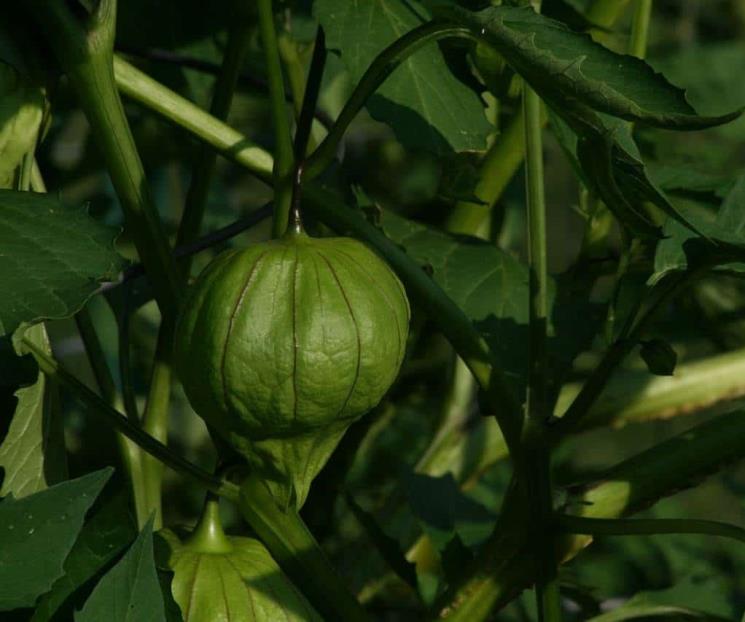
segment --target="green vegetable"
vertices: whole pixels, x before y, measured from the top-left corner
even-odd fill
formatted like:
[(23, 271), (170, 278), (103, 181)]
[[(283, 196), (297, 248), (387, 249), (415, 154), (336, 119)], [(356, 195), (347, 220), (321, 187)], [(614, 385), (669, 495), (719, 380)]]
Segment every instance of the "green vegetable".
[(399, 370), (405, 351), (410, 310), (403, 286), (387, 265), (361, 242), (348, 238), (311, 238), (300, 230), (292, 230), (282, 238), (222, 254), (200, 275), (190, 293), (177, 326), (175, 362), (189, 400), (199, 415), (240, 453), (263, 478), (282, 507), (303, 505), (311, 482), (327, 460), (351, 422), (375, 406), (391, 386)]
[(174, 574), (171, 586), (172, 594), (181, 611), (184, 622), (272, 622), (279, 620), (290, 622), (321, 622), (319, 615), (283, 573), (264, 546), (256, 539), (226, 536), (219, 521), (218, 502), (209, 500), (202, 517), (192, 535), (183, 543), (173, 531), (165, 530), (158, 532), (170, 549), (168, 565)]

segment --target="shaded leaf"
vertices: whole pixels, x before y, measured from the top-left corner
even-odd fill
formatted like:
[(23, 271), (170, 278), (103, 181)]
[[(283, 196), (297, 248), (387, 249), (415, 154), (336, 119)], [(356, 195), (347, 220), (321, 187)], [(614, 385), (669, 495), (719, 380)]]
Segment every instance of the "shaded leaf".
[[(646, 168), (627, 124), (611, 117), (597, 113), (582, 105), (561, 105), (557, 101), (552, 106), (565, 123), (577, 136), (576, 157), (584, 174), (584, 182), (597, 193), (619, 221), (634, 235), (643, 239), (658, 239), (662, 237), (662, 212), (697, 234), (702, 235), (701, 231), (677, 207), (672, 204), (664, 193), (647, 174)], [(572, 162), (573, 158), (571, 151), (574, 143), (565, 136), (562, 141), (563, 148), (567, 151)]]
[[(65, 476), (64, 462), (59, 459), (60, 453), (64, 451), (61, 422), (51, 420), (50, 380), (40, 371), (36, 371), (36, 381), (32, 385), (19, 389), (15, 394), (17, 399), (14, 415), (6, 436), (0, 446), (0, 466), (4, 471), (4, 477), (0, 491), (0, 497), (12, 494), (16, 499), (45, 489), (51, 483), (55, 483)], [(26, 330), (26, 338), (50, 352), (49, 342), (44, 326), (40, 324)], [(11, 363), (19, 364), (20, 358), (15, 356)]]
[(477, 196), (475, 190), (480, 178), (480, 160), (479, 155), (472, 152), (465, 152), (443, 160), (438, 193), (441, 198), (452, 201), (465, 201), (476, 204), (487, 205), (484, 201)]
[(495, 516), (479, 503), (464, 495), (450, 473), (436, 478), (411, 472), (406, 477), (404, 483), (409, 504), (414, 514), (420, 522), (438, 550), (444, 551), (456, 535), (466, 547), (472, 547), (480, 544), (489, 536), (496, 520)]
[(674, 86), (642, 60), (631, 56), (617, 54), (597, 43), (588, 35), (573, 31), (562, 23), (539, 14), (528, 7), (522, 8), (498, 6), (475, 13), (450, 7), (445, 13), (476, 32), (500, 51), (508, 62), (547, 100), (578, 101), (596, 110), (621, 118), (672, 129), (698, 129), (726, 123), (740, 115), (739, 111), (726, 115), (711, 117), (700, 117), (686, 99), (684, 91)]
[[(433, 278), (474, 323), (487, 340), (508, 375), (512, 377), (519, 389), (524, 388), (528, 362), (526, 344), (528, 337), (528, 271), (526, 266), (491, 243), (468, 236), (453, 236), (403, 218), (384, 209), (380, 218), (380, 226), (390, 238), (405, 248), (414, 261), (431, 269)], [(557, 282), (552, 280), (550, 289), (551, 317), (549, 348), (549, 361), (555, 382), (559, 383), (576, 355), (589, 344), (600, 319), (597, 306), (587, 303), (589, 288), (583, 287), (578, 292), (569, 279), (561, 278), (557, 289)], [(575, 322), (578, 315), (585, 317), (585, 322)]]
[(9, 610), (33, 605), (38, 596), (48, 591), (56, 580), (63, 575), (63, 562), (72, 548), (82, 526), (85, 515), (111, 475), (112, 469), (108, 468), (54, 486), (19, 500), (9, 497), (0, 502), (0, 610)]
[(417, 583), (416, 569), (415, 565), (407, 560), (398, 542), (383, 530), (373, 515), (365, 510), (359, 505), (351, 494), (345, 493), (345, 499), (356, 520), (361, 524), (378, 551), (393, 571), (409, 585), (416, 589)]
[[(467, 150), (483, 150), (486, 146), (486, 138), (493, 129), (485, 117), (484, 105), (476, 94), (452, 75), (439, 48), (432, 44), (416, 52), (396, 69), (368, 101), (367, 107), (372, 116), (391, 125), (398, 139), (407, 147), (442, 153)], [(358, 81), (377, 54), (390, 44), (429, 18), (428, 11), (414, 0), (315, 0), (314, 15), (324, 27), (328, 49), (338, 50), (354, 81)]]
[(67, 616), (71, 613), (74, 597), (79, 591), (104, 570), (118, 557), (137, 535), (137, 530), (128, 506), (128, 494), (120, 493), (103, 503), (92, 515), (84, 526), (64, 563), (64, 575), (55, 582), (51, 590), (42, 597), (36, 607), (31, 622), (45, 622), (58, 618), (58, 611), (62, 608)]
[[(671, 220), (666, 223), (664, 229), (665, 239), (658, 244), (655, 256), (655, 275), (651, 278), (655, 281), (668, 272), (687, 269), (690, 263), (699, 260), (701, 257), (719, 252), (723, 254), (722, 269), (742, 272), (745, 268), (741, 262), (733, 263), (735, 259), (745, 258), (742, 252), (745, 246), (745, 174), (739, 177), (724, 200), (714, 219), (696, 215), (697, 228), (705, 231), (710, 238), (716, 241), (718, 246), (712, 246), (697, 239), (693, 233)], [(689, 213), (687, 217), (691, 218), (693, 214)]]
[(166, 622), (163, 597), (154, 561), (152, 523), (152, 518), (144, 527), (142, 531), (125, 555), (100, 581), (80, 611), (75, 614), (75, 622), (127, 622), (135, 620), (146, 622)]
[(122, 259), (113, 249), (114, 231), (93, 220), (84, 209), (65, 206), (59, 199), (50, 195), (0, 190), (0, 248), (4, 249), (0, 257), (0, 288), (4, 293), (0, 305), (0, 335), (12, 333), (22, 322), (63, 318), (73, 315), (95, 291), (100, 280), (113, 278), (122, 267)]

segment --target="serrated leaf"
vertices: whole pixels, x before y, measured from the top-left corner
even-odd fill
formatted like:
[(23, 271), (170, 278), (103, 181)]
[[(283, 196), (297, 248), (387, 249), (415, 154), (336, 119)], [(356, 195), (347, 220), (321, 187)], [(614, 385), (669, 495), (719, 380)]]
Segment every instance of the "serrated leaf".
[(9, 497), (0, 502), (0, 611), (32, 606), (39, 595), (44, 594), (63, 573), (63, 563), (74, 544), (83, 524), (85, 514), (93, 503), (112, 473), (112, 469), (108, 468), (54, 486), (19, 500)]
[[(593, 111), (579, 104), (561, 106), (555, 101), (552, 105), (557, 117), (555, 127), (571, 162), (578, 162), (583, 173), (582, 177), (585, 183), (596, 192), (620, 223), (635, 236), (644, 239), (658, 239), (662, 237), (662, 214), (666, 214), (697, 235), (704, 235), (700, 227), (674, 205), (648, 174), (640, 153), (627, 124), (611, 117)], [(567, 133), (569, 128), (577, 136), (576, 144)]]
[(31, 622), (47, 622), (58, 617), (57, 612), (64, 606), (66, 616), (71, 614), (72, 605), (69, 601), (75, 593), (106, 569), (112, 561), (118, 557), (137, 535), (137, 530), (129, 511), (127, 494), (122, 492), (105, 501), (93, 514), (84, 526), (64, 563), (64, 575), (55, 582), (51, 590), (42, 597), (36, 606)]
[(75, 622), (99, 622), (103, 620), (110, 622), (166, 622), (164, 602), (154, 561), (153, 546), (152, 519), (150, 519), (128, 551), (116, 565), (102, 578), (81, 610), (75, 614)]
[(684, 90), (674, 86), (642, 60), (631, 56), (617, 54), (597, 43), (588, 35), (573, 31), (562, 23), (539, 14), (528, 7), (497, 6), (476, 13), (452, 8), (445, 12), (454, 20), (467, 26), (499, 50), (516, 71), (522, 75), (539, 94), (550, 100), (579, 101), (595, 110), (625, 119), (671, 129), (699, 129), (722, 124), (739, 117), (740, 111), (716, 117), (700, 117), (686, 99)]
[[(0, 491), (0, 498), (12, 494), (16, 499), (45, 489), (51, 483), (55, 483), (65, 476), (64, 462), (59, 463), (60, 447), (63, 442), (60, 422), (51, 421), (50, 382), (41, 371), (36, 371), (36, 380), (32, 385), (19, 389), (15, 394), (17, 400), (13, 417), (6, 436), (0, 445), (0, 466), (4, 471), (4, 477)], [(26, 330), (26, 337), (47, 351), (51, 350), (44, 325), (40, 324)], [(19, 365), (20, 357), (15, 357), (15, 365)]]
[[(433, 278), (473, 322), (489, 343), (503, 368), (515, 383), (517, 393), (524, 388), (527, 371), (528, 307), (528, 269), (525, 265), (493, 244), (468, 236), (453, 236), (403, 218), (387, 210), (382, 210), (379, 224), (390, 238), (405, 248), (414, 261), (432, 271)], [(550, 328), (549, 353), (553, 379), (558, 383), (576, 355), (589, 343), (599, 322), (598, 308), (586, 302), (587, 289), (580, 294), (557, 296), (556, 282), (552, 279), (550, 291), (552, 309)], [(581, 323), (574, 321), (579, 314), (586, 320)], [(567, 281), (561, 280), (562, 287), (572, 285)], [(560, 304), (554, 304), (558, 297)]]
[[(439, 48), (432, 43), (407, 59), (391, 74), (366, 104), (372, 117), (390, 124), (398, 139), (407, 147), (440, 153), (469, 150), (483, 150), (486, 146), (486, 137), (494, 130), (485, 117), (484, 105), (476, 94), (452, 75)], [(314, 14), (324, 28), (329, 49), (338, 50), (354, 81), (358, 81), (377, 54), (400, 37), (428, 19), (429, 13), (415, 0), (315, 0)]]
[(0, 289), (4, 292), (0, 304), (0, 335), (12, 333), (21, 323), (69, 317), (79, 310), (96, 289), (100, 281), (114, 278), (123, 265), (123, 261), (113, 248), (114, 230), (98, 223), (87, 214), (85, 209), (66, 206), (57, 198), (50, 195), (0, 190)]

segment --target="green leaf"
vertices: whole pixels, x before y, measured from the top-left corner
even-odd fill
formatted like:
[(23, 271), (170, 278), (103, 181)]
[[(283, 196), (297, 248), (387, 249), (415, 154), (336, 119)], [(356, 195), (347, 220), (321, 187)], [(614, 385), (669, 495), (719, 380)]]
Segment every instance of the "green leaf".
[(674, 372), (677, 362), (677, 354), (670, 344), (660, 339), (651, 339), (653, 340), (643, 342), (641, 346), (640, 354), (648, 369), (653, 374), (663, 376), (672, 376)]
[(0, 257), (0, 285), (3, 295), (0, 305), (0, 335), (12, 333), (22, 322), (69, 317), (79, 310), (95, 291), (100, 281), (114, 278), (122, 267), (122, 259), (113, 249), (114, 230), (100, 224), (88, 216), (85, 209), (69, 207), (51, 195), (0, 190), (0, 248), (4, 249)]
[[(52, 421), (51, 414), (50, 382), (41, 371), (36, 371), (36, 381), (32, 385), (19, 389), (15, 394), (17, 399), (14, 415), (7, 434), (0, 447), (0, 466), (4, 471), (4, 477), (0, 491), (0, 498), (12, 494), (16, 499), (45, 489), (51, 483), (55, 483), (65, 475), (64, 446), (60, 421)], [(40, 324), (26, 330), (26, 337), (44, 349), (50, 351), (49, 341), (44, 326)], [(20, 358), (16, 357), (14, 363), (18, 365)]]
[(12, 186), (17, 168), (26, 154), (33, 149), (37, 142), (44, 112), (45, 100), (42, 89), (29, 83), (16, 69), (0, 60), (0, 188), (8, 188)]
[(530, 8), (497, 6), (476, 13), (452, 8), (446, 11), (455, 21), (465, 24), (474, 32), (480, 32), (483, 39), (498, 49), (517, 72), (521, 74), (540, 95), (555, 102), (578, 101), (594, 109), (620, 118), (671, 129), (698, 129), (723, 124), (739, 116), (740, 111), (726, 115), (711, 117), (700, 117), (686, 99), (684, 91), (674, 86), (643, 61), (631, 56), (617, 54), (593, 41), (589, 35), (576, 32), (559, 22), (536, 13)]
[(112, 469), (108, 468), (54, 486), (19, 500), (9, 497), (0, 502), (0, 611), (32, 606), (39, 595), (48, 591), (56, 580), (63, 575), (63, 562), (72, 548), (83, 523), (85, 515), (111, 475)]
[[(488, 341), (503, 367), (520, 389), (524, 388), (528, 362), (526, 344), (528, 336), (528, 270), (525, 265), (493, 244), (467, 236), (453, 236), (403, 218), (387, 210), (381, 210), (380, 226), (390, 238), (405, 248), (408, 254), (427, 271), (431, 270), (433, 278), (473, 322)], [(587, 303), (586, 297), (589, 287), (578, 293), (568, 278), (551, 282), (551, 317), (549, 351), (553, 379), (558, 385), (574, 358), (591, 340), (600, 319), (597, 307)], [(575, 322), (578, 316), (585, 317), (585, 322)]]
[(59, 617), (58, 611), (63, 607), (65, 615), (72, 613), (73, 599), (78, 591), (106, 569), (111, 562), (121, 555), (125, 548), (132, 543), (138, 533), (128, 505), (128, 495), (122, 491), (104, 502), (92, 515), (84, 526), (64, 563), (64, 575), (57, 580), (49, 591), (39, 601), (30, 622), (46, 622)]
[(496, 516), (479, 503), (464, 495), (450, 473), (436, 478), (411, 472), (405, 479), (405, 487), (409, 505), (438, 550), (444, 551), (456, 535), (466, 547), (472, 547), (480, 544), (489, 536), (496, 520)]
[[(690, 231), (671, 219), (665, 224), (664, 231), (665, 238), (658, 244), (655, 255), (655, 273), (652, 280), (656, 281), (669, 271), (688, 269), (690, 261), (696, 261), (700, 256), (717, 252), (723, 246), (732, 248), (735, 255), (741, 255), (741, 249), (745, 249), (745, 212), (742, 208), (745, 203), (745, 173), (736, 180), (725, 198), (714, 220), (701, 215), (694, 216), (690, 211), (687, 216), (696, 220), (697, 228), (704, 231), (718, 246), (704, 244)], [(734, 257), (729, 257), (730, 261), (723, 261), (723, 269), (739, 272), (745, 270), (743, 263), (729, 263)]]
[(154, 561), (152, 523), (152, 518), (144, 527), (142, 531), (125, 555), (100, 581), (80, 612), (75, 613), (75, 622), (128, 622), (132, 621), (153, 622), (166, 622), (164, 602)]
[(377, 550), (396, 574), (409, 585), (416, 589), (417, 583), (416, 569), (415, 565), (406, 559), (397, 540), (386, 533), (372, 514), (361, 507), (350, 493), (345, 493), (345, 500), (352, 513), (365, 531)]
[[(369, 100), (366, 106), (372, 116), (391, 125), (397, 137), (406, 147), (444, 153), (452, 151), (483, 150), (486, 146), (486, 137), (494, 130), (485, 117), (484, 105), (476, 94), (452, 75), (439, 48), (435, 45), (430, 45), (414, 54), (397, 68)], [(359, 80), (374, 58), (387, 46), (429, 18), (428, 12), (415, 0), (315, 0), (314, 14), (324, 28), (329, 49), (338, 50), (354, 81)]]

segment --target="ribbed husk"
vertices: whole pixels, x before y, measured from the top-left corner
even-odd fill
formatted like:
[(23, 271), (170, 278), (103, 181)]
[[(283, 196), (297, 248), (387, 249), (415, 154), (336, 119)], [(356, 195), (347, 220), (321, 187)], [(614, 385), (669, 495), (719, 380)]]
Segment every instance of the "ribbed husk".
[(363, 244), (348, 238), (313, 239), (301, 233), (221, 255), (202, 273), (192, 289), (177, 327), (175, 362), (190, 403), (214, 430), (245, 456), (253, 468), (260, 471), (281, 505), (302, 506), (311, 482), (330, 456), (350, 423), (377, 405), (397, 376), (405, 351), (410, 311), (404, 288), (386, 264)]

